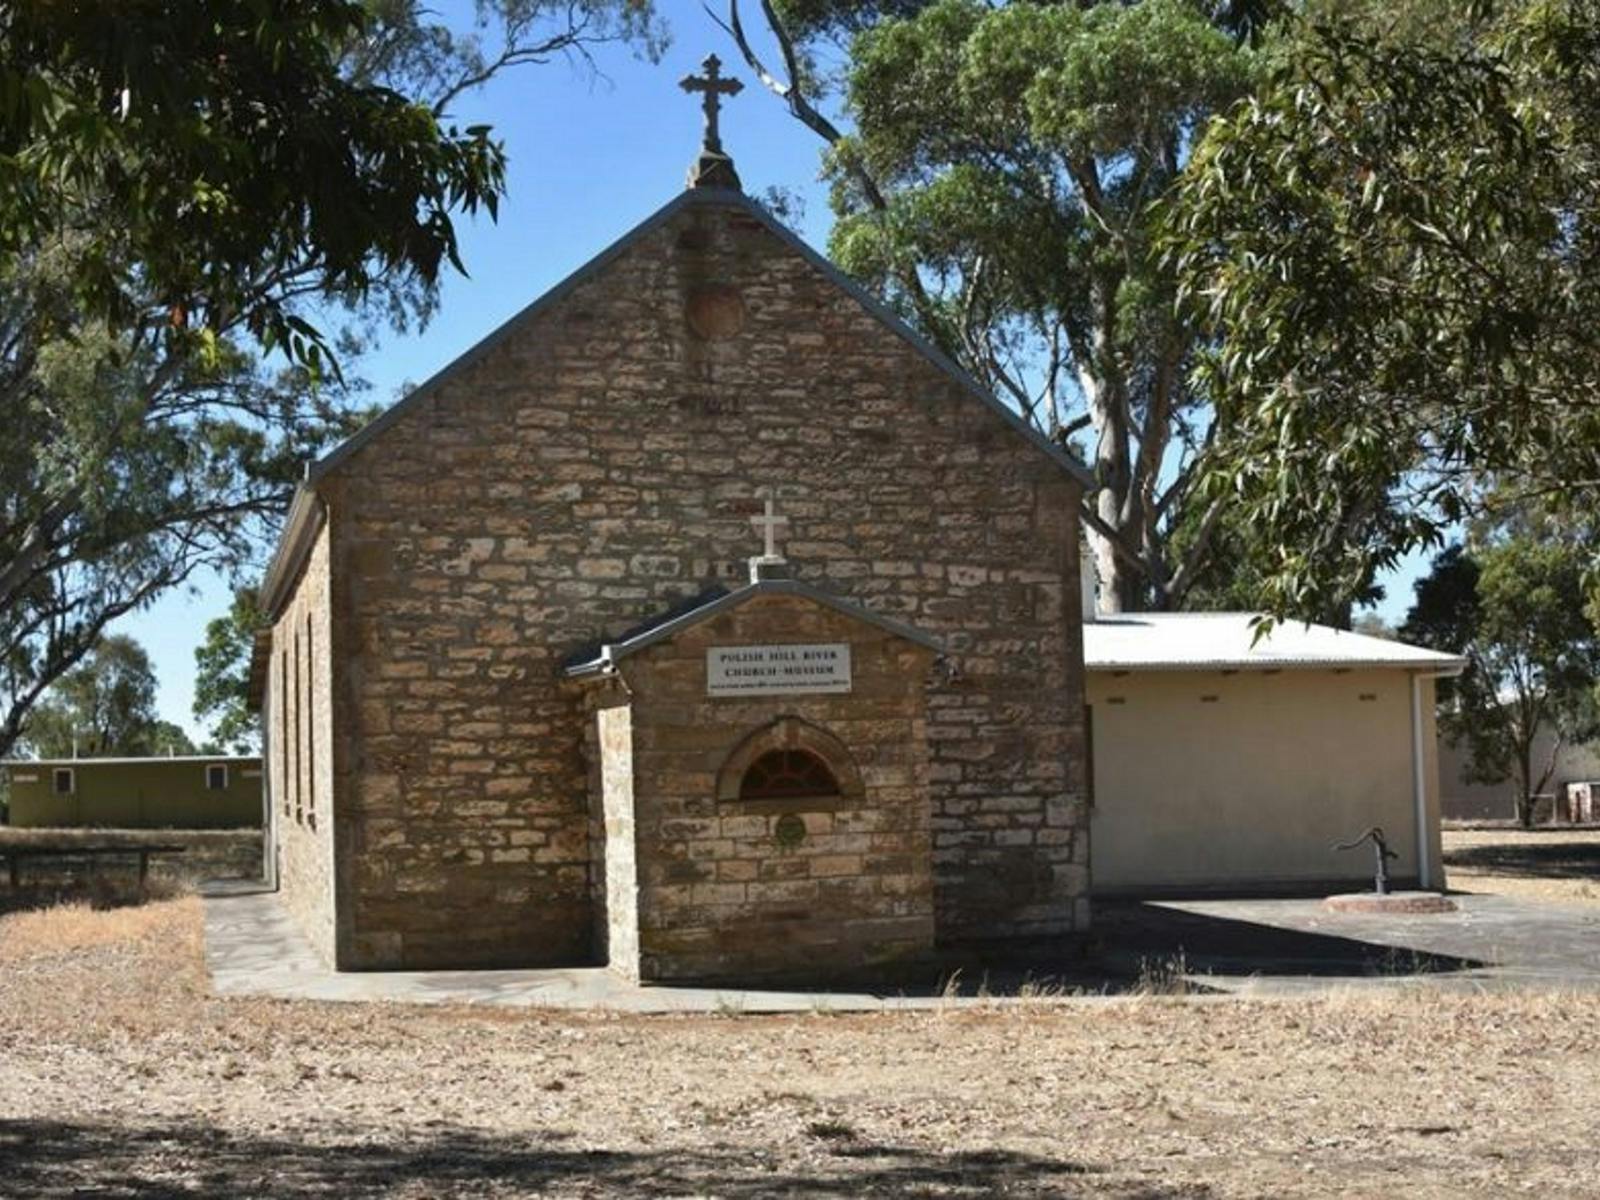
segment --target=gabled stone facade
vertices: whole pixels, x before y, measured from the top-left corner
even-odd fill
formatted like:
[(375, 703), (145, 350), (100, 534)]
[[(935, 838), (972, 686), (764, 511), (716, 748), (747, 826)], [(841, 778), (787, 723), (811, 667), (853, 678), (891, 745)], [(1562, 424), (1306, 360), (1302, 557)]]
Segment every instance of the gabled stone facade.
[[(797, 579), (938, 638), (948, 667), (922, 680), (933, 928), (940, 941), (1062, 934), (1086, 925), (1088, 871), (1077, 514), (1084, 476), (736, 191), (687, 192), (315, 468), (264, 590), (281, 647), (307, 611), (317, 612), (315, 700), (328, 716), (302, 753), (318, 785), (315, 832), (303, 807), (275, 805), (288, 904), (340, 968), (534, 965), (603, 961), (605, 886), (593, 843), (589, 698), (560, 675), (564, 658), (710, 586), (742, 584), (758, 487), (772, 486), (790, 523), (785, 547)], [(268, 695), (269, 744), (293, 739)]]

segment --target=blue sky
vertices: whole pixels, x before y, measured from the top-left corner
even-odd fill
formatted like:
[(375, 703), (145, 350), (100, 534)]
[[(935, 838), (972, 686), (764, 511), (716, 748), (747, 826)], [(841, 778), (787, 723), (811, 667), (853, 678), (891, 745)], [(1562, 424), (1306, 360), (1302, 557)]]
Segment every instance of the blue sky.
[[(722, 136), (751, 194), (780, 185), (803, 199), (800, 230), (813, 245), (823, 245), (829, 223), (825, 189), (816, 182), (820, 143), (751, 78), (728, 39), (695, 4), (671, 0), (661, 6), (670, 21), (673, 42), (659, 65), (641, 61), (622, 48), (604, 48), (596, 55), (602, 78), (561, 62), (518, 69), (456, 106), (459, 123), (489, 122), (505, 144), (509, 159), (508, 192), (496, 221), (460, 222), (463, 258), (471, 276), (447, 279), (438, 316), (422, 334), (390, 338), (354, 370), (374, 383), (373, 399), (388, 402), (408, 383), (420, 383), (679, 192), (698, 149), (702, 121), (699, 99), (682, 93), (677, 82), (713, 51), (747, 87), (723, 107)], [(222, 581), (209, 574), (114, 627), (144, 644), (158, 672), (160, 714), (201, 738), (205, 731), (192, 717), (194, 654), (208, 621), (225, 613), (230, 597)]]
[[(713, 51), (747, 87), (723, 108), (722, 137), (749, 193), (782, 186), (804, 203), (798, 229), (814, 246), (823, 247), (830, 221), (825, 190), (817, 181), (820, 142), (754, 82), (727, 38), (694, 3), (670, 0), (664, 5), (674, 42), (658, 65), (636, 59), (620, 47), (599, 52), (600, 79), (560, 62), (517, 70), (457, 106), (460, 123), (489, 122), (505, 143), (509, 158), (508, 193), (497, 220), (460, 223), (463, 256), (471, 278), (454, 277), (445, 282), (439, 314), (423, 333), (389, 339), (354, 369), (375, 383), (374, 399), (392, 400), (404, 384), (423, 381), (680, 191), (698, 147), (701, 124), (699, 97), (685, 96), (676, 83)], [(149, 650), (160, 680), (159, 705), (163, 717), (184, 726), (197, 740), (205, 734), (192, 715), (194, 656), (206, 623), (226, 610), (230, 597), (221, 581), (209, 575), (117, 625)], [(1404, 613), (1417, 565), (1402, 570), (1381, 613)]]

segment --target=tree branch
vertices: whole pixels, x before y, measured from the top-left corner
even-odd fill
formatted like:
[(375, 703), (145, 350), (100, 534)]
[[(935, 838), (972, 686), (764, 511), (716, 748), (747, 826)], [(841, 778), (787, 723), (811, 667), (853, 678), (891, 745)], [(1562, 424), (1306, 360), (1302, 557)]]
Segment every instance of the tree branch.
[[(790, 113), (831, 147), (837, 148), (844, 139), (843, 132), (803, 94), (799, 58), (792, 38), (770, 0), (761, 0), (762, 12), (778, 45), (788, 74), (787, 83), (769, 70), (750, 42), (742, 25), (738, 0), (729, 0), (729, 19), (723, 20), (707, 5), (703, 7), (710, 18), (731, 37), (748, 67), (768, 91), (784, 102)], [(940, 344), (944, 341), (934, 305), (913, 265), (896, 260), (892, 267), (896, 283), (908, 297), (924, 333)], [(872, 210), (885, 215), (891, 206), (877, 182), (855, 153), (840, 153), (839, 159)], [(947, 353), (952, 352), (953, 346), (939, 345)]]

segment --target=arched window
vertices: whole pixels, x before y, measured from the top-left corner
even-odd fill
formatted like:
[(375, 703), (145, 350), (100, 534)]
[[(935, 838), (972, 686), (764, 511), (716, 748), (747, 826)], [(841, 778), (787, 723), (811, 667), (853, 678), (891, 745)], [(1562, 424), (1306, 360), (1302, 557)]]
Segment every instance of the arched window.
[(775, 749), (762, 754), (745, 771), (740, 782), (739, 799), (743, 801), (835, 798), (841, 795), (838, 783), (829, 767), (819, 756), (803, 749)]
[(784, 716), (750, 733), (729, 753), (717, 775), (715, 795), (720, 803), (747, 806), (745, 811), (785, 812), (818, 808), (837, 808), (864, 803), (866, 791), (861, 775), (848, 748), (838, 737), (818, 726), (794, 716)]

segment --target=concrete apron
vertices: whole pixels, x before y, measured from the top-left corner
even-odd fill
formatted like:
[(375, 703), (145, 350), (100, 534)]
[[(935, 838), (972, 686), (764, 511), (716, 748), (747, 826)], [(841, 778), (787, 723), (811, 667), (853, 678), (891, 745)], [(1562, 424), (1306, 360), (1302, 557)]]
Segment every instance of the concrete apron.
[[(1557, 908), (1485, 896), (1461, 896), (1462, 913), (1411, 918), (1323, 913), (1317, 901), (1196, 901), (1124, 906), (1138, 914), (1106, 923), (1109, 943), (1133, 921), (1160, 921), (1164, 913), (1190, 920), (1217, 920), (1243, 931), (1214, 953), (1141, 941), (1122, 951), (1109, 944), (1098, 963), (1106, 968), (1063, 981), (1064, 989), (1001, 988), (992, 993), (968, 985), (959, 996), (935, 989), (919, 994), (629, 985), (604, 968), (336, 973), (319, 959), (274, 895), (258, 885), (216, 884), (204, 887), (206, 962), (217, 995), (329, 1001), (483, 1005), (639, 1013), (772, 1013), (896, 1011), (1106, 1002), (1144, 993), (1181, 994), (1187, 1000), (1297, 999), (1344, 991), (1419, 987), (1456, 992), (1519, 989), (1600, 990), (1600, 909)], [(1252, 956), (1251, 926), (1264, 933), (1326, 935), (1359, 940), (1379, 952), (1395, 951), (1393, 971), (1309, 971), (1291, 957)], [(1410, 969), (1418, 954), (1449, 953), (1473, 960), (1474, 966), (1447, 971)], [(1148, 961), (1158, 967), (1155, 988), (1129, 987)], [(1187, 963), (1161, 980), (1161, 968), (1180, 953)]]
[(607, 969), (599, 967), (444, 971), (335, 972), (320, 960), (273, 893), (260, 889), (209, 885), (204, 888), (206, 960), (216, 994), (224, 996), (263, 996), (287, 999), (477, 1005), (647, 1013), (749, 1013), (882, 1011), (934, 1007), (947, 1002), (941, 997), (665, 986), (643, 987), (627, 984)]

